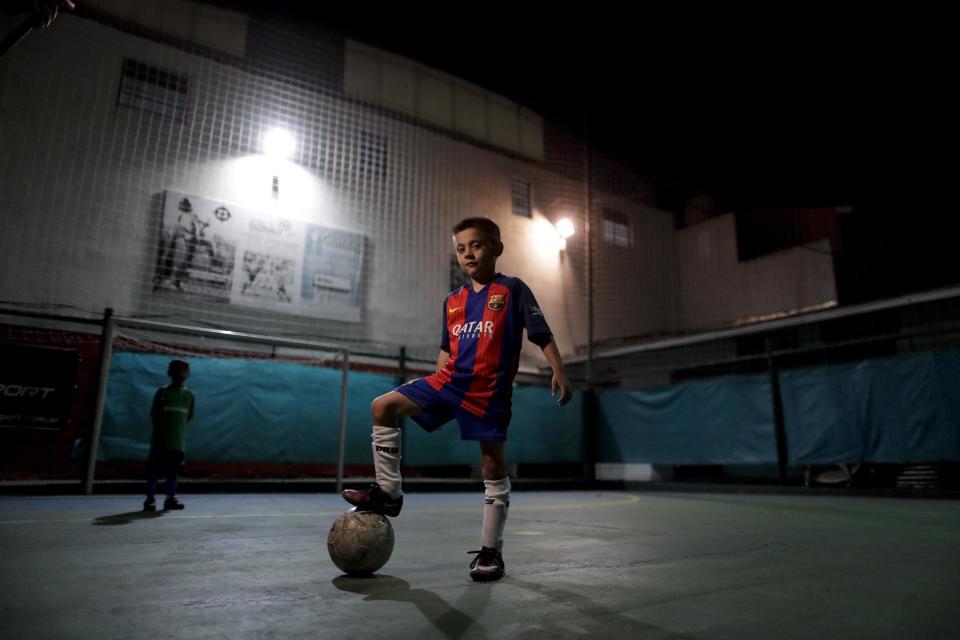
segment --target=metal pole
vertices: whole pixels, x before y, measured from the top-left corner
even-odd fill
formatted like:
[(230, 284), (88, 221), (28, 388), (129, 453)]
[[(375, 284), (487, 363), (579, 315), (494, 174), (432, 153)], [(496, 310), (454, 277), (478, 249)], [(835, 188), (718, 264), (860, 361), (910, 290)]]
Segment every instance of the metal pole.
[(344, 348), (340, 345), (262, 335), (192, 326), (183, 325), (124, 317), (117, 317), (115, 322), (118, 326), (202, 336), (220, 339), (233, 342), (246, 342), (296, 348), (332, 351), (338, 352)]
[(596, 481), (596, 466), (599, 455), (599, 427), (597, 419), (593, 392), (594, 326), (593, 241), (592, 216), (592, 193), (591, 189), (592, 175), (588, 117), (585, 116), (584, 132), (585, 162), (585, 221), (584, 228), (586, 240), (587, 318), (587, 348), (585, 366), (586, 389), (584, 391), (583, 414), (584, 443), (583, 458), (583, 479), (589, 482)]
[(406, 363), (407, 363), (406, 346), (401, 346), (399, 351), (398, 362), (398, 369), (397, 386), (401, 385), (406, 381), (407, 371)]
[(113, 308), (107, 308), (104, 313), (99, 366), (99, 376), (94, 417), (90, 436), (88, 457), (84, 482), (84, 495), (91, 495), (95, 471), (99, 440), (101, 431), (109, 369), (112, 354), (113, 316)]
[[(812, 325), (840, 318), (851, 318), (861, 315), (889, 309), (897, 309), (919, 304), (960, 298), (960, 287), (950, 288), (892, 299), (852, 306), (835, 307), (828, 310), (812, 312), (781, 319), (765, 321), (733, 328), (710, 331), (680, 337), (654, 341), (627, 347), (619, 347), (603, 351), (599, 354), (599, 358), (611, 358), (696, 344), (733, 337), (759, 334), (787, 328)], [(576, 356), (564, 359), (566, 364), (586, 362), (585, 356)]]
[[(401, 346), (399, 351), (398, 364), (397, 386), (404, 384), (407, 380), (407, 361), (406, 346)], [(406, 450), (406, 431), (403, 417), (397, 420), (396, 426), (401, 428), (400, 437), (401, 438), (400, 449), (401, 453)], [(401, 476), (405, 473), (403, 462), (403, 456), (400, 455), (399, 465)]]
[(347, 420), (348, 383), (349, 363), (349, 351), (345, 349), (342, 351), (343, 361), (340, 408), (339, 439), (339, 444), (337, 468), (336, 490), (338, 494), (343, 491), (343, 484), (345, 453), (345, 447)]
[(591, 186), (592, 177), (591, 172), (591, 160), (589, 136), (589, 129), (585, 125), (585, 226), (587, 259), (586, 264), (587, 288), (587, 357), (585, 365), (585, 375), (588, 387), (592, 386), (593, 351), (594, 333), (594, 301), (593, 272), (593, 241), (591, 213), (592, 209), (591, 202), (592, 197)]
[(772, 404), (779, 475), (781, 485), (787, 485), (788, 451), (778, 372), (773, 354), (770, 338), (765, 338), (765, 342), (770, 379)]

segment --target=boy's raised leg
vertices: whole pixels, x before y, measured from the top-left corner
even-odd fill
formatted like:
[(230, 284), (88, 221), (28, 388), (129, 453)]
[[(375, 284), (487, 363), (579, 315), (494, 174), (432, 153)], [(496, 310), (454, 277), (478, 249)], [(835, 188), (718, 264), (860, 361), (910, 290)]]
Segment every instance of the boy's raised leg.
[(372, 429), (372, 446), (376, 483), (365, 489), (348, 489), (343, 492), (343, 498), (361, 511), (369, 511), (393, 517), (397, 516), (402, 508), (402, 481), (400, 472), (401, 448), (401, 429), (396, 425), (399, 418), (419, 413), (419, 407), (412, 401), (395, 390), (374, 400), (371, 409), (374, 425)]

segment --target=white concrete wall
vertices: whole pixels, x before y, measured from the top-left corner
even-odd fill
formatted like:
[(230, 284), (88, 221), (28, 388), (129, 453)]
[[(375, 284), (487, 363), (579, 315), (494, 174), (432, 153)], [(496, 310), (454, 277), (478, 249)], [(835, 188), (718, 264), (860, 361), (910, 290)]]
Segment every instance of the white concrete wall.
[(84, 0), (81, 5), (84, 10), (92, 10), (147, 29), (231, 55), (240, 56), (245, 52), (248, 18), (244, 13), (186, 0), (138, 0), (134, 3), (127, 0)]
[[(587, 321), (582, 180), (563, 178), (537, 163), (479, 146), (464, 138), (402, 121), (377, 108), (316, 93), (67, 14), (53, 28), (32, 34), (0, 61), (0, 298), (14, 306), (61, 305), (67, 310), (98, 315), (108, 305), (117, 312), (266, 333), (349, 340), (390, 350), (405, 344), (417, 355), (435, 357), (440, 329), (439, 305), (449, 286), (450, 226), (464, 216), (487, 215), (501, 223), (506, 245), (500, 271), (523, 278), (532, 286), (565, 354), (584, 351)], [(836, 297), (828, 247), (797, 248), (743, 263), (737, 261), (733, 216), (721, 216), (676, 232), (669, 213), (595, 193), (596, 206), (608, 205), (630, 216), (634, 243), (629, 249), (604, 245), (601, 228), (595, 228), (596, 338), (602, 341), (632, 340), (730, 326), (744, 319), (828, 303)], [(365, 234), (368, 239), (362, 323), (343, 323), (178, 299), (152, 293), (162, 194), (168, 188)], [(183, 124), (115, 105), (124, 56), (190, 77), (189, 116)], [(356, 174), (360, 131), (385, 137), (389, 167), (383, 179)], [(299, 153), (294, 162), (270, 161), (259, 154), (259, 137), (267, 126), (285, 125), (297, 137)], [(529, 180), (533, 194), (533, 219), (510, 214), (510, 179)], [(551, 225), (561, 217), (572, 217), (578, 232), (561, 253)], [(535, 348), (527, 348), (523, 365), (543, 363)], [(270, 195), (272, 175), (280, 177), (280, 197)]]
[[(595, 340), (604, 345), (612, 345), (624, 340), (648, 339), (672, 334), (676, 327), (676, 311), (678, 292), (675, 280), (677, 258), (673, 217), (671, 213), (620, 199), (604, 198), (594, 200), (595, 266)], [(605, 240), (603, 230), (603, 211), (606, 207), (626, 216), (629, 223), (629, 235), (630, 245), (625, 247)]]
[(738, 261), (734, 214), (726, 214), (685, 228), (676, 233), (678, 282), (680, 292), (678, 318), (679, 326), (683, 334), (738, 324), (760, 317), (817, 307), (837, 302), (832, 260), (828, 239), (803, 247), (796, 247), (743, 262)]
[(383, 106), (428, 123), (468, 136), (473, 139), (530, 159), (542, 161), (544, 157), (543, 121), (540, 115), (504, 97), (462, 80), (403, 57), (348, 39), (345, 48), (344, 91), (349, 98)]
[[(449, 288), (450, 226), (465, 215), (487, 215), (501, 223), (507, 248), (500, 266), (503, 272), (523, 278), (532, 286), (564, 352), (570, 352), (581, 320), (567, 309), (564, 296), (575, 276), (557, 248), (546, 194), (575, 194), (559, 200), (574, 202), (580, 186), (543, 171), (541, 167), (393, 119), (382, 112), (276, 82), (87, 20), (64, 15), (53, 28), (30, 37), (0, 62), (0, 210), (4, 230), (0, 244), (0, 299), (19, 305), (58, 305), (90, 315), (112, 306), (118, 314), (147, 316), (266, 333), (345, 339), (392, 348), (402, 345), (435, 358), (439, 340), (441, 300)], [(168, 188), (299, 219), (359, 232), (368, 236), (363, 323), (342, 323), (177, 299), (152, 293), (162, 192)], [(123, 57), (130, 57), (190, 77), (189, 117), (183, 125), (115, 105)], [(360, 130), (387, 138), (389, 170), (384, 178), (365, 178), (348, 169), (356, 163)], [(259, 134), (275, 123), (293, 131), (301, 153), (296, 162), (272, 161), (259, 154)], [(533, 220), (510, 214), (510, 177), (527, 178), (544, 202), (535, 201)], [(535, 347), (524, 351), (527, 366), (541, 361)], [(270, 195), (272, 175), (280, 178), (280, 197)]]

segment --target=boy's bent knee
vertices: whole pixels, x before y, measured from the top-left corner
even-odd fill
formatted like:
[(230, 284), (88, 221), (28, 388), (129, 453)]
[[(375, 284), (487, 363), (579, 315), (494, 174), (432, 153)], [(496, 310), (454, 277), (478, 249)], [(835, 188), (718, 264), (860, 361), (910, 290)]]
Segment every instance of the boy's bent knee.
[(393, 418), (389, 402), (385, 396), (380, 396), (371, 402), (371, 415), (373, 419), (373, 423), (377, 425), (392, 426)]
[(371, 414), (374, 425), (391, 426), (395, 426), (396, 420), (410, 412), (405, 411), (407, 403), (405, 397), (395, 392), (392, 392), (379, 397), (372, 401), (371, 406)]

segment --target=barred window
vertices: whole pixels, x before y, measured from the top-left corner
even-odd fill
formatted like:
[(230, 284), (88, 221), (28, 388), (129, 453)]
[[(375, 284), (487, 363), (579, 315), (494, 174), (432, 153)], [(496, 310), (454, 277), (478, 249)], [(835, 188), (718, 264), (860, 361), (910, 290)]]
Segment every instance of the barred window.
[(169, 72), (126, 57), (123, 62), (120, 87), (117, 103), (118, 105), (170, 118), (175, 122), (181, 123), (186, 119), (187, 101), (189, 83), (187, 77)]
[(518, 180), (511, 180), (511, 192), (512, 214), (529, 218), (532, 217), (531, 209), (530, 185), (529, 182)]
[(604, 243), (616, 246), (628, 248), (633, 245), (633, 239), (629, 223), (629, 219), (626, 214), (608, 209), (603, 209), (602, 234)]
[(359, 137), (359, 149), (358, 172), (360, 176), (383, 178), (387, 175), (387, 160), (388, 148), (387, 139), (383, 136), (367, 132), (361, 131)]

